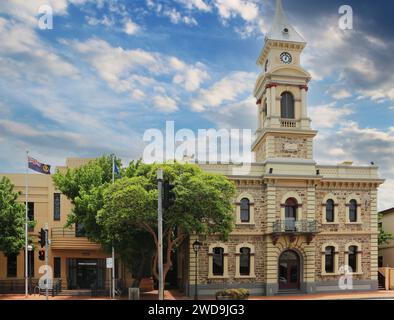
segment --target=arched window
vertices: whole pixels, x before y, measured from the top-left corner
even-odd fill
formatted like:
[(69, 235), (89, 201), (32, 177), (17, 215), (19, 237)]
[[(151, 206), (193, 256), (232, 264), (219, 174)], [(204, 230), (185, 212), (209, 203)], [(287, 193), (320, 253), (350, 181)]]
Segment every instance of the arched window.
[(352, 271), (354, 273), (358, 272), (357, 267), (358, 264), (357, 261), (358, 247), (356, 246), (350, 246), (348, 249), (348, 264)]
[(285, 207), (285, 227), (286, 231), (290, 231), (295, 230), (295, 221), (297, 220), (297, 216), (298, 204), (297, 200), (293, 198), (290, 198), (286, 200)]
[(241, 276), (248, 276), (250, 275), (251, 267), (251, 249), (245, 247), (240, 249), (240, 271), (239, 271)]
[(294, 97), (293, 96), (290, 92), (284, 92), (281, 97), (281, 118), (288, 119), (294, 119), (295, 117)]
[(213, 261), (212, 259), (213, 265), (213, 269), (212, 267), (213, 275), (216, 276), (223, 276), (224, 274), (224, 249), (220, 247), (215, 247), (213, 250)]
[(334, 212), (334, 208), (335, 204), (333, 200), (332, 199), (328, 199), (326, 203), (326, 221), (329, 222), (333, 222), (335, 221)]
[(240, 203), (240, 214), (241, 222), (244, 223), (249, 223), (250, 221), (250, 203), (249, 199), (245, 198), (243, 198)]
[(357, 208), (357, 201), (355, 200), (351, 200), (349, 204), (349, 221), (352, 222), (357, 222), (358, 215)]
[(335, 263), (335, 247), (331, 246), (327, 246), (325, 250), (325, 272), (328, 273), (334, 273)]

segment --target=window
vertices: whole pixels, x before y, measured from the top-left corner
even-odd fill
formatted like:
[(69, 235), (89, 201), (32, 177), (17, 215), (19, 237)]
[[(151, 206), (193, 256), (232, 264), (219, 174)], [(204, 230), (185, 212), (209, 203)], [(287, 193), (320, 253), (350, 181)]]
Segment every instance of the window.
[(290, 231), (295, 230), (295, 222), (297, 219), (297, 214), (298, 204), (297, 200), (293, 198), (290, 198), (286, 200), (285, 207), (285, 227), (286, 231)]
[(76, 237), (85, 237), (86, 235), (86, 233), (83, 223), (76, 222), (78, 223), (76, 223), (76, 227), (75, 231)]
[(7, 277), (12, 278), (18, 277), (17, 276), (17, 255), (11, 255), (7, 257)]
[(240, 249), (240, 275), (243, 276), (248, 276), (250, 275), (251, 267), (251, 249), (245, 247)]
[(219, 247), (217, 247), (213, 249), (213, 275), (216, 276), (223, 276), (224, 274), (224, 249)]
[(348, 250), (348, 264), (351, 269), (352, 272), (358, 272), (357, 267), (357, 261), (358, 247), (356, 246), (350, 246)]
[(333, 222), (335, 221), (334, 212), (334, 208), (335, 204), (333, 200), (331, 199), (329, 199), (326, 203), (326, 221), (329, 222)]
[(335, 269), (335, 247), (331, 246), (327, 246), (325, 250), (325, 272), (328, 273), (334, 273)]
[(249, 199), (245, 198), (241, 200), (241, 205), (240, 203), (241, 209), (241, 222), (244, 223), (249, 223), (250, 221), (250, 203)]
[(60, 221), (61, 215), (60, 209), (61, 207), (61, 194), (59, 193), (54, 193), (54, 220), (56, 221)]
[(61, 258), (59, 257), (54, 257), (54, 278), (61, 278)]
[(349, 204), (349, 221), (352, 222), (357, 222), (358, 217), (357, 206), (357, 201), (355, 200), (351, 200)]
[[(34, 221), (35, 212), (34, 207), (34, 203), (32, 202), (28, 202), (28, 217), (29, 221)], [(28, 231), (30, 232), (34, 231), (34, 227), (29, 227)]]
[(288, 119), (293, 119), (295, 118), (294, 99), (293, 95), (289, 92), (286, 92), (282, 94), (281, 99), (281, 118)]

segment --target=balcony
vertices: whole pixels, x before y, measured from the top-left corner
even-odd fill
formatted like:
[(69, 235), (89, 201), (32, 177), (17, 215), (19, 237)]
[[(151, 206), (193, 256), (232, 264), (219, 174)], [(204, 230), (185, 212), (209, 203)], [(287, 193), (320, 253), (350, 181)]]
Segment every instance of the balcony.
[(320, 224), (315, 220), (299, 220), (299, 221), (292, 219), (287, 219), (283, 220), (279, 220), (273, 223), (272, 238), (275, 245), (281, 235), (289, 236), (290, 242), (294, 242), (299, 235), (306, 235), (308, 244), (312, 241), (316, 234), (320, 233)]
[(281, 127), (284, 128), (296, 128), (297, 124), (296, 120), (292, 119), (281, 119)]
[(86, 237), (81, 237), (78, 231), (77, 233), (75, 228), (51, 228), (51, 248), (54, 249), (65, 250), (69, 249), (88, 250), (100, 250), (101, 246), (91, 241)]

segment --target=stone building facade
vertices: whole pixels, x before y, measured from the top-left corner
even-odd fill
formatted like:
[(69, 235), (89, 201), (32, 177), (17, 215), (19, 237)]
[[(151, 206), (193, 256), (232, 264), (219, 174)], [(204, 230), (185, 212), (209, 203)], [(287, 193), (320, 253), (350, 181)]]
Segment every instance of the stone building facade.
[(238, 186), (234, 213), (237, 225), (226, 242), (219, 235), (199, 239), (204, 244), (196, 257), (192, 246), (197, 237), (192, 237), (182, 245), (178, 261), (178, 277), (186, 293), (193, 295), (197, 267), (199, 295), (210, 295), (223, 288), (245, 288), (255, 295), (274, 295), (283, 291), (299, 291), (308, 293), (340, 291), (339, 282), (345, 271), (353, 278), (353, 286), (348, 290), (374, 290), (378, 288), (378, 234), (377, 189), (381, 182), (376, 165), (357, 167), (348, 162), (332, 166), (318, 165), (313, 159), (313, 141), (318, 131), (311, 130), (311, 121), (307, 114), (307, 96), (310, 74), (300, 66), (300, 56), (307, 43), (289, 23), (283, 11), (282, 2), (278, 0), (273, 26), (265, 41), (258, 63), (263, 69), (256, 82), (254, 93), (257, 100), (258, 114), (258, 128), (253, 149), (256, 160), (247, 174), (234, 174), (234, 165), (200, 165), (205, 171), (225, 174)]

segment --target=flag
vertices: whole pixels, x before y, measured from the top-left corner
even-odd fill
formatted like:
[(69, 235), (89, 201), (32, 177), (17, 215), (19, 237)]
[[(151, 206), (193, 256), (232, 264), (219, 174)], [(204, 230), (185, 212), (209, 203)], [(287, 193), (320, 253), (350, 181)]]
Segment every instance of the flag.
[(120, 172), (119, 168), (116, 163), (115, 161), (114, 163), (114, 173), (118, 176), (120, 176)]
[(50, 174), (50, 170), (51, 166), (50, 165), (41, 163), (35, 159), (31, 157), (28, 157), (28, 165), (29, 169), (33, 170), (40, 173), (46, 174)]

